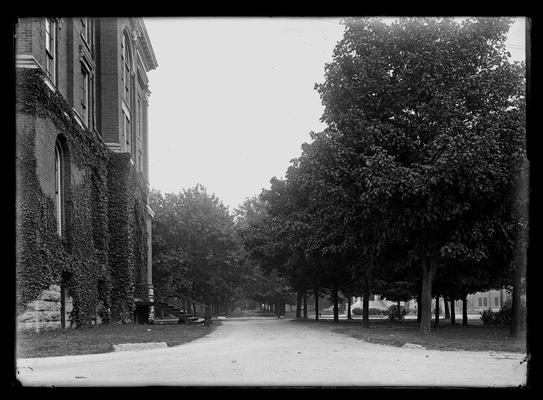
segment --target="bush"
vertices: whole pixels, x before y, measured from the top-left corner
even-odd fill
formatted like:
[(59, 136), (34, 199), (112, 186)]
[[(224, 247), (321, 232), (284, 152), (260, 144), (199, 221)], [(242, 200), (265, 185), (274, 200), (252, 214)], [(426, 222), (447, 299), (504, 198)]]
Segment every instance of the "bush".
[(510, 324), (512, 317), (512, 304), (511, 300), (507, 300), (502, 306), (500, 310), (495, 312), (490, 309), (480, 312), (482, 322), (486, 325), (497, 324), (503, 323), (504, 324)]
[(389, 321), (402, 321), (407, 313), (404, 307), (399, 307), (399, 309), (397, 305), (391, 305), (386, 312)]
[(512, 302), (509, 298), (502, 306), (500, 311), (499, 311), (501, 323), (510, 324), (512, 320)]
[(482, 322), (486, 325), (495, 324), (499, 323), (499, 312), (495, 312), (490, 309), (480, 312)]
[[(369, 308), (368, 313), (370, 315), (382, 315), (386, 313), (386, 311), (375, 308)], [(362, 315), (363, 313), (363, 309), (358, 307), (357, 308), (353, 308), (351, 311), (353, 315)]]

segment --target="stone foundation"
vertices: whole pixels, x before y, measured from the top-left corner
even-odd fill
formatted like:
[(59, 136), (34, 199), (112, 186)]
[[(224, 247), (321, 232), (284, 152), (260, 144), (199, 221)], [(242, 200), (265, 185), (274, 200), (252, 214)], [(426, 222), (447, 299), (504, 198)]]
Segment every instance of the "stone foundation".
[[(28, 304), (27, 308), (21, 315), (17, 316), (17, 331), (30, 330), (61, 329), (61, 301), (60, 286), (56, 285), (51, 285), (48, 289), (43, 291), (37, 299)], [(67, 296), (65, 315), (66, 326), (70, 328), (70, 314), (73, 308), (73, 301), (71, 297)]]

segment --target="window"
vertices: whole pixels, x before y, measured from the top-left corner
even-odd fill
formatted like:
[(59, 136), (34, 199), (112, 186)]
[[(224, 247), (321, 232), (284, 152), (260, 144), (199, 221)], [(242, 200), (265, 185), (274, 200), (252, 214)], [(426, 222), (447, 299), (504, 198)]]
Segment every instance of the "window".
[(138, 121), (137, 126), (137, 136), (139, 140), (141, 140), (143, 125), (142, 105), (141, 97), (138, 94), (137, 99), (137, 117)]
[(55, 145), (55, 209), (57, 228), (57, 233), (60, 237), (62, 234), (62, 229), (63, 207), (63, 177), (62, 168), (63, 164), (62, 155), (62, 151), (59, 143), (57, 142)]
[(57, 26), (56, 21), (52, 18), (45, 18), (45, 36), (46, 44), (45, 42), (46, 54), (46, 71), (47, 75), (53, 84), (56, 84), (56, 48), (57, 32), (56, 34)]
[(92, 95), (90, 81), (90, 73), (83, 63), (81, 66), (81, 90), (82, 88), (81, 100), (82, 118), (85, 126), (90, 127), (90, 105), (92, 101)]
[(479, 307), (482, 307), (483, 305), (483, 300), (480, 296), (478, 299), (478, 303)]
[(121, 45), (121, 55), (123, 72), (122, 73), (122, 79), (124, 86), (123, 97), (129, 107), (130, 105), (130, 82), (131, 60), (131, 56), (129, 46), (129, 40), (126, 34), (123, 34)]
[(92, 21), (91, 19), (87, 17), (83, 17), (82, 19), (81, 17), (81, 24), (82, 26), (81, 35), (88, 45), (90, 46), (92, 41)]
[(500, 306), (500, 299), (497, 297), (495, 297), (495, 306), (498, 306), (496, 307)]
[(131, 143), (130, 138), (131, 140), (131, 134), (130, 117), (128, 113), (126, 113), (124, 107), (123, 110), (123, 135), (125, 142), (125, 149), (126, 153), (131, 151), (131, 146), (130, 148)]
[(485, 306), (485, 308), (488, 304), (488, 300), (485, 296), (485, 298), (483, 298), (483, 306)]

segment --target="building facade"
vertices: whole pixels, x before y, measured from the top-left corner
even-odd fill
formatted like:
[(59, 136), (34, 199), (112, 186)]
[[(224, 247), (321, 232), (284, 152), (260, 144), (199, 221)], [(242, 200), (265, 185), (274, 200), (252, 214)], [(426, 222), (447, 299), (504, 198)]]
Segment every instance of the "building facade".
[(147, 73), (159, 66), (142, 18), (87, 18), (28, 17), (19, 19), (15, 29), (16, 105), (16, 283), (18, 329), (38, 329), (52, 327), (85, 326), (106, 321), (129, 321), (134, 319), (137, 302), (148, 300), (152, 296), (151, 221), (153, 214), (148, 205), (149, 181), (148, 124), (149, 82)]

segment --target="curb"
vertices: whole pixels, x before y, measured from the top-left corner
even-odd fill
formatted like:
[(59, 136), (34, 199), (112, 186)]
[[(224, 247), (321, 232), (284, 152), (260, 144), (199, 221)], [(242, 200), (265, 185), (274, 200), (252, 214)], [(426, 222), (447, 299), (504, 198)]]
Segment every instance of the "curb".
[(113, 345), (113, 352), (126, 351), (131, 351), (144, 350), (162, 348), (167, 348), (167, 342), (149, 342), (145, 343), (128, 343)]

